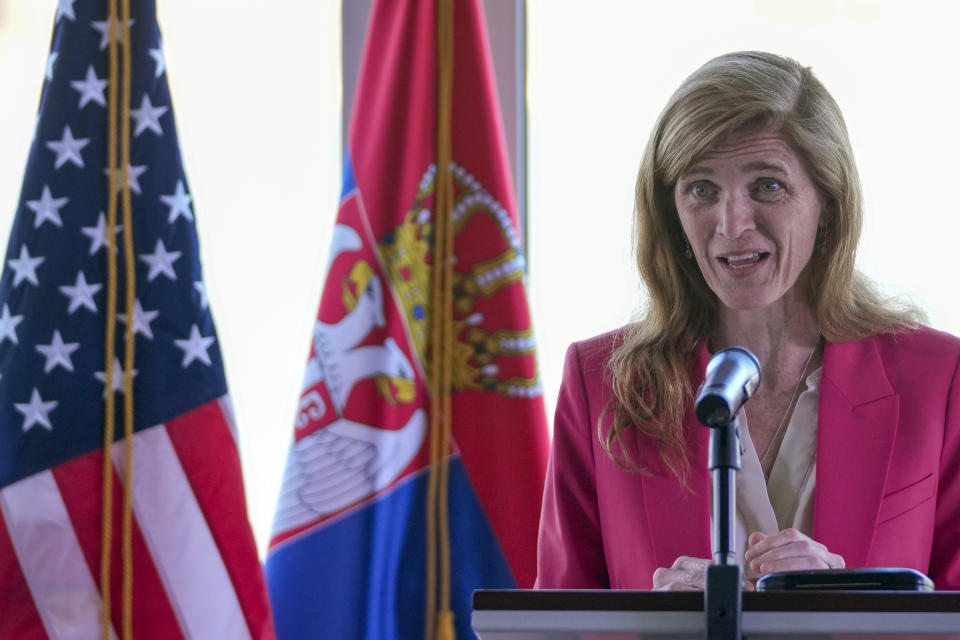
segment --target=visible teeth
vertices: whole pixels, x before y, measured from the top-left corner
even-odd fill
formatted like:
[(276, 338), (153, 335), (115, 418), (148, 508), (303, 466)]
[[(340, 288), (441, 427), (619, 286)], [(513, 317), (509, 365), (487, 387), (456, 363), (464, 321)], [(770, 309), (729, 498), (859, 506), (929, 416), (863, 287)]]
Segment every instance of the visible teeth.
[(726, 256), (726, 260), (729, 262), (737, 261), (750, 260), (754, 260), (759, 258), (759, 253), (754, 252), (750, 253)]

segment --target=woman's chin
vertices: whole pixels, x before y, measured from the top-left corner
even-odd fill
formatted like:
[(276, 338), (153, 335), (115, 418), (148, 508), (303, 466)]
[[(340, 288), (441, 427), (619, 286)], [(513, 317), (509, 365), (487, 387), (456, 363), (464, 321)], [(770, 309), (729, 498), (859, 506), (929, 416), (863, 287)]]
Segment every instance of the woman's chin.
[(782, 295), (777, 295), (767, 291), (749, 292), (751, 291), (737, 291), (718, 296), (722, 306), (730, 311), (739, 312), (761, 311), (774, 305), (782, 299)]

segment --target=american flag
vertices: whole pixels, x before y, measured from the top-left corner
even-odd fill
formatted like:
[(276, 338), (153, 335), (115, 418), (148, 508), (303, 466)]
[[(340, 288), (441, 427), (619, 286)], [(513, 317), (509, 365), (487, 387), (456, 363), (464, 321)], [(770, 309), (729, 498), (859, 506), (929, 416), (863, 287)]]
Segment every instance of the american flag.
[[(119, 21), (109, 19), (107, 0), (59, 0), (34, 138), (0, 280), (0, 638), (99, 638), (103, 601), (99, 579), (105, 394), (116, 394), (118, 434), (123, 423), (123, 333), (130, 322), (135, 334), (133, 472), (133, 632), (137, 638), (273, 638), (264, 580), (247, 518), (236, 440), (218, 342), (202, 277), (192, 199), (181, 161), (153, 0), (131, 1), (130, 40), (132, 55), (129, 187), (132, 195), (137, 298), (130, 318), (125, 311), (122, 230), (113, 239), (107, 228), (108, 194), (107, 107), (110, 87), (108, 44), (121, 33)], [(124, 460), (122, 447), (113, 447), (115, 526), (111, 589), (113, 636), (120, 629), (121, 577), (119, 521)], [(118, 250), (117, 359), (104, 363), (108, 257)], [(106, 368), (113, 368), (113, 388), (106, 389)]]

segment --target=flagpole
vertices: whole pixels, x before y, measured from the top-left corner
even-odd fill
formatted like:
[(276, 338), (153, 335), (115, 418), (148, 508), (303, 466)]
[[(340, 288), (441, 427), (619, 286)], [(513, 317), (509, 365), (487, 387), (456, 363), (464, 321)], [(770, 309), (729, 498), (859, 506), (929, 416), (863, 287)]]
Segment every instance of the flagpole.
[(107, 288), (105, 316), (104, 371), (104, 418), (102, 488), (103, 500), (101, 527), (100, 591), (103, 604), (101, 612), (101, 640), (110, 640), (112, 604), (111, 578), (112, 523), (113, 501), (113, 468), (111, 463), (115, 413), (113, 386), (115, 347), (117, 274), (116, 251), (111, 251), (117, 224), (117, 200), (115, 196), (118, 176), (117, 163), (118, 86), (120, 73), (118, 43), (109, 33), (119, 21), (117, 0), (110, 0), (107, 20), (109, 72), (109, 85), (107, 131), (107, 173), (108, 177), (107, 202), (107, 237), (111, 240), (107, 248)]
[[(132, 519), (133, 465), (134, 407), (133, 380), (135, 334), (134, 307), (136, 296), (136, 279), (134, 257), (132, 206), (132, 197), (128, 173), (131, 163), (130, 132), (133, 50), (130, 28), (131, 17), (130, 0), (121, 0), (121, 17), (120, 28), (123, 49), (121, 123), (121, 156), (124, 254), (125, 262), (125, 313), (128, 320), (125, 328), (123, 378), (124, 400), (124, 485), (121, 528), (122, 580), (122, 637), (126, 640), (133, 640), (132, 610), (133, 602)], [(115, 241), (115, 235), (110, 235), (111, 240)]]

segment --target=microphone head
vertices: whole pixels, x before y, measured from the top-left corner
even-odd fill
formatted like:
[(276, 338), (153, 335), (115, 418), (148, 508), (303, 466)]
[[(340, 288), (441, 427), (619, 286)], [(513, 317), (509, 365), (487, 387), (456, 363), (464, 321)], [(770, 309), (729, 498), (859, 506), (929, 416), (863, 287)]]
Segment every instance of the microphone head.
[(760, 382), (760, 365), (758, 360), (748, 349), (741, 347), (731, 347), (717, 352), (709, 361), (704, 382), (697, 394), (695, 409), (698, 420), (707, 427), (728, 425), (736, 413), (757, 388)]
[(705, 426), (710, 427), (721, 426), (730, 423), (734, 416), (735, 412), (731, 411), (731, 404), (723, 393), (711, 392), (703, 393), (702, 388), (696, 406), (696, 414), (699, 421)]

